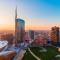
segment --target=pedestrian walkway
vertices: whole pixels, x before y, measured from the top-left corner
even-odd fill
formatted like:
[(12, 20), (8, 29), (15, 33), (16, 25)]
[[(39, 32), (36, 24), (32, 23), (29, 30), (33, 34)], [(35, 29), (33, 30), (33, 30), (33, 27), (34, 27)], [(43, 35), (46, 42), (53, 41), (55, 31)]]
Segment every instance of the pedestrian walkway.
[(36, 58), (36, 60), (42, 60), (40, 58), (33, 53), (30, 49), (29, 47), (28, 50), (31, 54), (32, 56)]

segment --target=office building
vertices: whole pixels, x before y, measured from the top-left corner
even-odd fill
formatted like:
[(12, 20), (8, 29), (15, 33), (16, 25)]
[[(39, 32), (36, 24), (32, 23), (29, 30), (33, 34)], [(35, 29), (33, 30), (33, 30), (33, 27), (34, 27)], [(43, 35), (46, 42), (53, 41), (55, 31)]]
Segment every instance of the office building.
[(59, 27), (55, 27), (57, 26), (53, 27), (52, 26), (51, 33), (51, 41), (57, 43), (55, 42), (59, 42)]
[(34, 40), (34, 33), (36, 33), (32, 30), (29, 30), (29, 34), (31, 39)]
[(17, 18), (17, 9), (16, 9), (15, 22), (15, 30), (16, 42), (19, 43), (23, 42), (25, 31), (25, 21), (23, 19)]

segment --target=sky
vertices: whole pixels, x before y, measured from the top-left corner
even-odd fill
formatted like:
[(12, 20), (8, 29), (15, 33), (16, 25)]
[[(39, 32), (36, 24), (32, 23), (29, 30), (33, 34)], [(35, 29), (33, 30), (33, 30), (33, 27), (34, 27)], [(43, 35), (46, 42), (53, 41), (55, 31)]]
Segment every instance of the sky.
[(60, 27), (60, 0), (0, 0), (0, 30), (14, 30), (15, 26), (15, 9), (17, 5), (17, 12), (18, 18), (20, 18), (24, 20), (25, 20), (25, 28), (26, 30), (30, 29), (37, 30), (47, 30), (52, 28), (50, 27), (56, 26)]

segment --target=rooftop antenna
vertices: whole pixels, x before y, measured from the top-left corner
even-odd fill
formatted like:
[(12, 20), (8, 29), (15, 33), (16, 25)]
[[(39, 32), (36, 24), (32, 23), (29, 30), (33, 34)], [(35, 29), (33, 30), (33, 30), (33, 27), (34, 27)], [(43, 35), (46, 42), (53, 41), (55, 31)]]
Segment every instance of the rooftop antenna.
[(17, 17), (17, 7), (16, 5), (15, 12), (15, 21)]

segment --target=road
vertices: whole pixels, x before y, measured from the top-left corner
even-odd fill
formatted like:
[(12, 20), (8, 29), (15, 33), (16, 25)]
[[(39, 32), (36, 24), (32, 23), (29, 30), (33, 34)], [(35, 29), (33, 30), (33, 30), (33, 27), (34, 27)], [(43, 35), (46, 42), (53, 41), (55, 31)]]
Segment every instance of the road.
[(22, 60), (23, 57), (26, 51), (27, 50), (21, 50), (18, 55), (16, 60)]
[(19, 51), (18, 50), (17, 54), (13, 60), (22, 60), (23, 57), (26, 51), (26, 50), (28, 47), (34, 40), (32, 40), (28, 43), (23, 43), (25, 42), (21, 43), (21, 45)]
[(29, 44), (21, 43), (21, 46), (17, 54), (13, 60), (22, 60), (23, 57), (26, 51), (25, 49), (29, 46), (27, 45)]

